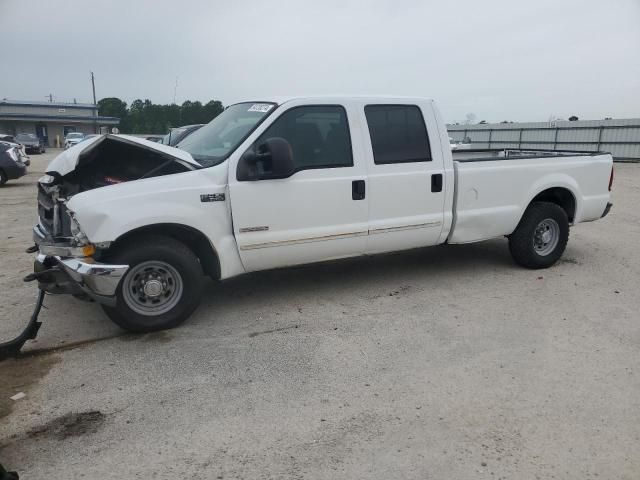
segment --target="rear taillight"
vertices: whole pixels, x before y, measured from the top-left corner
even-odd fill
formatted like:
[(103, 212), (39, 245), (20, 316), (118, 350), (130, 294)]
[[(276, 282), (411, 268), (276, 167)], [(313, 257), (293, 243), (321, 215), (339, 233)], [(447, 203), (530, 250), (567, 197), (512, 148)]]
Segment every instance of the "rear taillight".
[(612, 165), (610, 177), (608, 189), (610, 192), (612, 189), (612, 188), (614, 177), (614, 166)]

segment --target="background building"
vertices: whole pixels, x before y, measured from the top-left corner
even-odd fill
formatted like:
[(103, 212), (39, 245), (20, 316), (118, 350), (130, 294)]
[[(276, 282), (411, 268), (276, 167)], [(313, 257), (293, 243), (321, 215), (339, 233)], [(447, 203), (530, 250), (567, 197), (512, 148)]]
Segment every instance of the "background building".
[(48, 146), (64, 145), (64, 136), (69, 132), (77, 131), (88, 134), (93, 133), (106, 133), (119, 124), (120, 119), (116, 117), (104, 117), (98, 116), (98, 106), (91, 104), (47, 102), (13, 101), (13, 100), (0, 100), (0, 133), (15, 135), (19, 133), (35, 133), (38, 137), (43, 138)]
[(507, 148), (520, 149), (569, 150), (591, 152), (610, 152), (616, 161), (640, 161), (640, 119), (617, 119), (574, 121), (559, 120), (551, 122), (539, 122), (457, 125), (446, 125), (450, 136), (456, 143), (467, 139), (473, 149), (503, 149)]

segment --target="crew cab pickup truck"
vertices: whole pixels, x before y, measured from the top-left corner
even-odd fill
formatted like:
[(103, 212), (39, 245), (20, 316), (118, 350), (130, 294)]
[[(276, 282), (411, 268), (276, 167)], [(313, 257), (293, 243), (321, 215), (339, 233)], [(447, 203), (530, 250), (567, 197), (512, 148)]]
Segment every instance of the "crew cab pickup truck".
[(234, 104), (174, 148), (125, 135), (102, 135), (73, 146), (54, 159), (38, 183), (39, 221), (34, 230), (35, 271), (27, 280), (37, 280), (40, 289), (50, 293), (69, 293), (99, 302), (112, 320), (129, 331), (142, 332), (173, 327), (188, 318), (197, 306), (202, 293), (204, 274), (221, 280), (254, 271), (450, 243), (466, 243), (506, 236), (515, 262), (527, 268), (545, 268), (554, 264), (566, 248), (570, 225), (597, 220), (608, 213), (613, 172), (610, 154), (508, 151), (499, 156), (473, 157), (454, 162), (445, 125), (433, 101), (421, 98), (296, 98)]

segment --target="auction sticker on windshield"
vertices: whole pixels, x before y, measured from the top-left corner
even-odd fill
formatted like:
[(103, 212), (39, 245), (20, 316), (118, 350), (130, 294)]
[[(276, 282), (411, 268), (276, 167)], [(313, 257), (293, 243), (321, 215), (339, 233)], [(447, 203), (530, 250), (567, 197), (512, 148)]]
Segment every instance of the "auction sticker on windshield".
[(260, 112), (265, 113), (269, 111), (273, 106), (274, 105), (268, 104), (254, 104), (247, 110), (250, 112)]

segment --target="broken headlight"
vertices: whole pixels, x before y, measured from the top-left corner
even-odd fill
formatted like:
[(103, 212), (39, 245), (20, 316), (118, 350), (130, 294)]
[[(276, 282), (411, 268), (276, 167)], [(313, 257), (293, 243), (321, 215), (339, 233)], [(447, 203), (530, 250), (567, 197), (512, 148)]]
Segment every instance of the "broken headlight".
[(71, 233), (74, 239), (78, 245), (85, 245), (89, 243), (88, 238), (82, 230), (76, 218), (74, 213), (68, 210), (68, 214), (70, 218), (70, 227)]
[(50, 185), (54, 183), (55, 181), (56, 180), (54, 176), (47, 174), (45, 174), (45, 175), (39, 178), (38, 182), (44, 185)]

